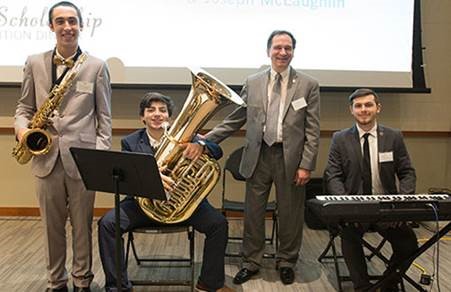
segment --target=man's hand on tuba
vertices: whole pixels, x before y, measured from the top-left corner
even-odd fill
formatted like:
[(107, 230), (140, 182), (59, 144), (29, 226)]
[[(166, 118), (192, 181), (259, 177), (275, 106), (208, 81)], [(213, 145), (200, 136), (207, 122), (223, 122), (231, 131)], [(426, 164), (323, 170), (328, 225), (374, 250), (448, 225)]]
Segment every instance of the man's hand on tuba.
[(199, 143), (184, 143), (179, 146), (183, 149), (184, 149), (183, 156), (191, 160), (196, 160), (201, 156), (205, 149), (205, 146)]
[(169, 192), (173, 191), (174, 186), (175, 184), (174, 180), (170, 177), (164, 174), (166, 169), (166, 166), (161, 166), (163, 167), (159, 167), (160, 176), (163, 184), (164, 189)]

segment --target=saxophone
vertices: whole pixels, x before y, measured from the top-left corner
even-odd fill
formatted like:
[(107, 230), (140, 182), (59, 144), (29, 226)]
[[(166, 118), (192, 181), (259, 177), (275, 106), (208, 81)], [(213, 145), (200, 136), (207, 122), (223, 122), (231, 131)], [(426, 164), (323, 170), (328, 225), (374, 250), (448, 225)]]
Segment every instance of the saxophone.
[(179, 144), (190, 142), (198, 131), (213, 115), (221, 107), (229, 103), (234, 103), (245, 106), (243, 100), (234, 92), (224, 84), (203, 70), (197, 70), (197, 72), (191, 72), (192, 78), (192, 84), (190, 92), (181, 111), (169, 130), (165, 132), (160, 145), (155, 155), (156, 161), (160, 168), (164, 169), (164, 174), (169, 176), (174, 180), (175, 184), (172, 191), (165, 191), (170, 198), (165, 201), (136, 197), (139, 205), (146, 215), (157, 222), (169, 224), (178, 223), (189, 218), (201, 202), (212, 190), (220, 176), (220, 167), (216, 160), (211, 158), (207, 154), (203, 154), (195, 161), (190, 160), (183, 157), (183, 150)]
[(87, 54), (82, 53), (72, 67), (63, 78), (59, 85), (55, 85), (49, 93), (45, 102), (34, 115), (28, 126), (29, 130), (25, 133), (20, 141), (18, 141), (12, 152), (12, 156), (21, 164), (27, 164), (34, 155), (43, 155), (49, 152), (52, 142), (51, 136), (46, 129), (52, 123), (51, 119), (54, 115), (54, 111), (58, 109), (63, 99), (65, 93), (71, 86), (80, 69), (81, 65), (87, 58)]

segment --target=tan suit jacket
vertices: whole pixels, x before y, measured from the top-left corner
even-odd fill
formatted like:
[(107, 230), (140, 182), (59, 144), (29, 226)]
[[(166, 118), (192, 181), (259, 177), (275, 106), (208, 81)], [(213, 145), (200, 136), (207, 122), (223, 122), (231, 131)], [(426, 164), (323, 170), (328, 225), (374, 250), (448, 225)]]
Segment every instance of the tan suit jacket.
[[(61, 105), (53, 118), (51, 118), (52, 124), (48, 129), (53, 141), (50, 151), (46, 154), (34, 157), (32, 163), (32, 173), (38, 177), (45, 177), (52, 171), (59, 153), (66, 173), (73, 178), (81, 178), (69, 151), (69, 147), (76, 147), (106, 149), (111, 147), (111, 94), (110, 77), (106, 63), (99, 59), (89, 55), (87, 59), (82, 65), (80, 71), (65, 95)], [(52, 86), (51, 66), (52, 50), (44, 53), (30, 56), (26, 62), (24, 70), (24, 79), (22, 85), (22, 91), (15, 114), (15, 131), (27, 127), (34, 114), (44, 103)]]

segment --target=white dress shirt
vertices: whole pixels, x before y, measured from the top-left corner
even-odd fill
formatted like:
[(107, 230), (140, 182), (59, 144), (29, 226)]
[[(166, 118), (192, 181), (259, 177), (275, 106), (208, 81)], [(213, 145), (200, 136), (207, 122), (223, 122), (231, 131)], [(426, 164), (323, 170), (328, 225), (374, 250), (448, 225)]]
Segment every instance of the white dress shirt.
[(365, 133), (369, 133), (368, 139), (370, 154), (371, 173), (372, 179), (372, 194), (384, 194), (384, 189), (381, 182), (380, 177), (379, 170), (378, 147), (377, 126), (377, 122), (373, 128), (366, 132), (357, 125), (360, 140), (362, 155), (363, 157), (363, 146), (364, 140), (363, 136)]

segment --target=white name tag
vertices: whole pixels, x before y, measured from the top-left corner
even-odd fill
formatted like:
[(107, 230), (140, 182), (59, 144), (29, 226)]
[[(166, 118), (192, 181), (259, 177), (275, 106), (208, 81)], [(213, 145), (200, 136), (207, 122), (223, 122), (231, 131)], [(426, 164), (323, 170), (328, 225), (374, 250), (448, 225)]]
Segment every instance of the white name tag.
[(298, 110), (303, 108), (307, 106), (307, 105), (306, 101), (304, 97), (300, 97), (302, 98), (297, 99), (292, 102), (292, 105), (295, 111), (299, 111)]
[(92, 94), (93, 92), (93, 90), (94, 84), (90, 82), (84, 81), (78, 81), (76, 85), (76, 91), (78, 92)]
[(389, 152), (380, 152), (379, 155), (379, 159), (380, 163), (387, 162), (392, 162), (393, 160), (393, 152), (391, 151)]

